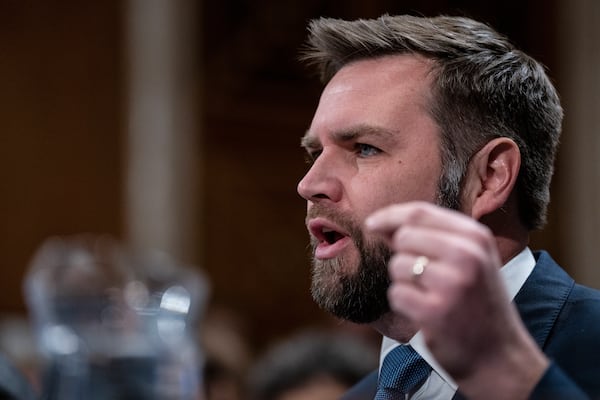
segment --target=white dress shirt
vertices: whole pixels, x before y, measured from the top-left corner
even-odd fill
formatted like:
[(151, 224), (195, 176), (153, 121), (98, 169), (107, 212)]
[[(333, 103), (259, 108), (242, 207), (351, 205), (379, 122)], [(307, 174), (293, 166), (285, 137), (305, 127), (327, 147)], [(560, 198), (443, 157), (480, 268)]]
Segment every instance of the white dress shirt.
[[(430, 375), (420, 388), (415, 392), (411, 399), (416, 400), (426, 400), (430, 399), (441, 400), (451, 400), (457, 389), (457, 385), (449, 375), (440, 366), (429, 351), (426, 346), (423, 338), (421, 332), (417, 332), (409, 342), (409, 343), (433, 369)], [(531, 250), (527, 247), (521, 252), (502, 267), (500, 271), (510, 299), (514, 298), (525, 282), (533, 270), (536, 262)], [(391, 350), (400, 345), (400, 343), (390, 338), (384, 336), (382, 343), (380, 357), (380, 368), (384, 358)]]

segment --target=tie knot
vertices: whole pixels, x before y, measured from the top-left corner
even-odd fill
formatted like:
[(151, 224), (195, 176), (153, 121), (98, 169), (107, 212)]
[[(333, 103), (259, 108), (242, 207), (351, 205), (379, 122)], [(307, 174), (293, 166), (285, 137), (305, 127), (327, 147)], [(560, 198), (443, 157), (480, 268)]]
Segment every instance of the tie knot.
[(419, 384), (423, 382), (431, 372), (431, 368), (423, 358), (409, 345), (401, 345), (394, 349), (384, 358), (380, 373), (378, 385), (378, 391), (375, 399), (393, 399), (392, 392), (403, 394), (408, 394)]

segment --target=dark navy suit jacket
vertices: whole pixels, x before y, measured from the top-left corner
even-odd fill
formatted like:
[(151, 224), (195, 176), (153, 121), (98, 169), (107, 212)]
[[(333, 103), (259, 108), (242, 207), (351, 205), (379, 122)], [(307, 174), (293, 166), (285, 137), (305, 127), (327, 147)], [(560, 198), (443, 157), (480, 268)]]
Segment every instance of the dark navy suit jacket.
[[(534, 253), (537, 263), (532, 273), (516, 296), (514, 301), (527, 328), (537, 343), (551, 361), (551, 365), (534, 390), (530, 398), (538, 400), (559, 400), (600, 399), (600, 291), (579, 285), (544, 251)], [(373, 371), (345, 394), (341, 400), (373, 400), (377, 381), (377, 371)], [(453, 400), (464, 399), (459, 390)]]

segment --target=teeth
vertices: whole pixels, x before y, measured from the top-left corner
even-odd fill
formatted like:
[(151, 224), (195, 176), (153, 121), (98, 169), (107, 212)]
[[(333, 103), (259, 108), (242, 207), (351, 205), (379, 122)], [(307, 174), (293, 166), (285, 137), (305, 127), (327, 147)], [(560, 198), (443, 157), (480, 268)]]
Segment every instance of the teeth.
[(322, 231), (323, 233), (327, 233), (334, 232), (334, 230), (329, 228), (323, 228)]

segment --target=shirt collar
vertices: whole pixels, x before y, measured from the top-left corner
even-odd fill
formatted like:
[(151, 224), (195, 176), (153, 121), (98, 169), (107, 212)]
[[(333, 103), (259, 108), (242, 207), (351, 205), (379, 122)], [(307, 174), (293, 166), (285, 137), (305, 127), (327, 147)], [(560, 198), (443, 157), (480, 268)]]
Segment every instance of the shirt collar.
[[(532, 251), (527, 247), (501, 268), (500, 273), (509, 297), (512, 301), (519, 291), (533, 270), (536, 262)], [(437, 362), (426, 346), (421, 332), (419, 331), (410, 339), (409, 343), (434, 370), (451, 386), (453, 390), (457, 390), (457, 384), (450, 376)], [(385, 356), (393, 349), (401, 344), (401, 343), (384, 335), (381, 347), (380, 358), (380, 367)]]

